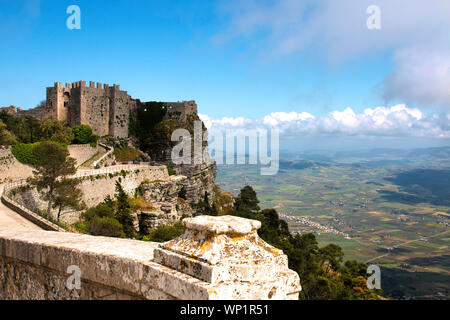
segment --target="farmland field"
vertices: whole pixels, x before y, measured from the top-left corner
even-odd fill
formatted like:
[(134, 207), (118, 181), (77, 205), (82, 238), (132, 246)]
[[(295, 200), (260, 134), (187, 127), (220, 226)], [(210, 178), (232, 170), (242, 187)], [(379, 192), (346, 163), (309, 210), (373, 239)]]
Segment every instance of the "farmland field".
[(217, 181), (222, 188), (235, 194), (245, 185), (251, 185), (257, 192), (261, 208), (276, 208), (282, 218), (288, 221), (291, 231), (302, 233), (311, 232), (315, 233), (320, 244), (335, 243), (342, 247), (347, 258), (382, 266), (382, 286), (387, 296), (398, 298), (450, 298), (450, 172), (447, 160), (438, 158), (416, 159), (400, 162), (396, 165), (370, 162), (365, 159), (318, 162), (307, 160), (296, 160), (291, 157), (281, 160), (278, 174), (271, 176), (262, 176), (257, 166), (243, 165), (219, 165)]

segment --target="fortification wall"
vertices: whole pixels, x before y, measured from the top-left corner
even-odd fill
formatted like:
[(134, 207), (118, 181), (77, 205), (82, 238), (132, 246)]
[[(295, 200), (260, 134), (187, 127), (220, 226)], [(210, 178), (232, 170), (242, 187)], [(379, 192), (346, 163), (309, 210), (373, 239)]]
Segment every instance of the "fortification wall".
[[(259, 221), (227, 216), (217, 217), (201, 216), (183, 220), (187, 230), (183, 236), (163, 244), (131, 240), (46, 231), (25, 231), (0, 229), (0, 299), (41, 299), (56, 300), (79, 299), (136, 299), (167, 300), (172, 299), (196, 300), (289, 299), (298, 299), (298, 293), (301, 289), (298, 274), (287, 268), (287, 258), (282, 251), (270, 246), (259, 238), (256, 231), (261, 225)], [(74, 270), (78, 271), (79, 287), (74, 279)]]
[(110, 103), (110, 97), (109, 90), (100, 88), (90, 87), (82, 87), (80, 95), (81, 95), (80, 101), (81, 105), (81, 124), (86, 124), (90, 126), (95, 134), (102, 136), (109, 134), (109, 124), (111, 108)]
[(188, 114), (197, 113), (197, 105), (195, 101), (184, 101), (182, 102), (164, 102), (164, 104), (167, 108), (167, 112), (165, 116), (164, 115), (164, 120), (171, 120), (186, 121), (187, 117)]
[(90, 146), (92, 145), (86, 144), (82, 144), (80, 145), (70, 145), (69, 144), (68, 149), (70, 156), (76, 160), (76, 165), (77, 167), (84, 163), (86, 161), (93, 157), (98, 151), (98, 145), (95, 147)]
[(110, 86), (106, 84), (96, 83), (91, 80), (87, 86), (86, 81), (78, 81), (71, 84), (67, 84), (63, 88), (62, 83), (56, 82), (53, 87), (47, 88), (47, 107), (53, 111), (51, 113), (53, 118), (66, 121), (72, 126), (83, 124), (91, 126), (95, 134), (102, 136), (107, 135), (112, 135), (120, 137), (128, 137), (128, 126), (130, 110), (136, 107), (136, 103), (126, 91), (121, 91), (119, 85)]
[[(166, 166), (147, 166), (125, 165), (123, 166), (114, 166), (113, 170), (108, 168), (104, 169), (94, 170), (87, 172), (82, 171), (75, 176), (82, 179), (80, 186), (84, 194), (83, 199), (89, 207), (97, 205), (104, 200), (107, 195), (114, 197), (115, 193), (115, 186), (116, 182), (120, 182), (125, 192), (134, 197), (135, 190), (144, 180), (153, 181), (160, 180), (162, 181), (170, 179), (169, 178)], [(120, 171), (123, 170), (123, 175)]]
[[(130, 196), (134, 196), (135, 190), (143, 181), (164, 181), (169, 179), (167, 167), (163, 166), (133, 165), (124, 165), (95, 170), (79, 170), (72, 178), (80, 179), (79, 187), (83, 193), (82, 199), (88, 207), (92, 207), (102, 202), (108, 195), (113, 198), (116, 192), (115, 188), (116, 182), (120, 182), (123, 188)], [(42, 200), (38, 191), (34, 188), (25, 188), (11, 195), (12, 200), (18, 204), (34, 212), (44, 212), (47, 208), (47, 202)], [(62, 210), (60, 218), (63, 223), (70, 224), (79, 221), (81, 213), (70, 208)], [(57, 219), (57, 209), (51, 211), (52, 219)]]
[(46, 106), (39, 106), (35, 108), (24, 110), (19, 107), (14, 106), (10, 106), (8, 107), (2, 107), (0, 108), (0, 112), (6, 111), (9, 114), (16, 116), (32, 116), (42, 120), (46, 118), (52, 117), (53, 113), (53, 109)]
[(65, 230), (57, 225), (47, 220), (35, 213), (16, 202), (15, 202), (11, 196), (10, 191), (22, 186), (26, 185), (26, 180), (21, 180), (11, 183), (7, 184), (3, 189), (1, 196), (1, 200), (4, 205), (31, 222), (45, 230), (54, 231), (65, 232)]
[(29, 177), (33, 175), (32, 173), (33, 169), (31, 166), (20, 163), (14, 156), (11, 152), (10, 148), (0, 147), (0, 183), (7, 182), (16, 179), (21, 178), (25, 178)]
[(128, 137), (129, 120), (130, 112), (136, 108), (136, 101), (131, 98), (126, 91), (120, 91), (120, 87), (116, 85), (111, 89), (112, 102), (112, 106), (110, 116), (110, 124), (109, 131), (111, 135), (124, 138)]

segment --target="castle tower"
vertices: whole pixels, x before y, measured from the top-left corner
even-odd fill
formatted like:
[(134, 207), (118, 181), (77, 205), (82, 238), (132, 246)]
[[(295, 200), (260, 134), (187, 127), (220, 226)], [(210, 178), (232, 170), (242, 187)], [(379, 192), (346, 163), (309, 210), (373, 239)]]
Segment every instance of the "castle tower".
[(69, 106), (71, 98), (71, 89), (66, 83), (66, 87), (63, 87), (61, 82), (55, 82), (54, 86), (47, 88), (47, 106), (51, 108), (52, 112), (52, 117), (59, 120), (64, 121), (69, 121)]
[[(118, 83), (111, 86), (97, 82), (90, 81), (87, 86), (87, 81), (78, 81), (73, 83), (67, 83), (64, 88), (61, 82), (55, 82), (54, 87), (47, 87), (47, 107), (52, 118), (67, 122), (70, 126), (74, 126), (84, 124), (88, 125), (92, 128), (94, 133), (100, 136), (110, 135), (124, 138), (128, 137), (129, 121), (131, 111), (136, 109), (136, 101), (125, 91), (120, 90)], [(195, 101), (185, 101), (181, 102), (165, 102), (168, 111), (163, 120), (173, 120), (186, 121), (188, 115), (197, 112), (197, 106)]]

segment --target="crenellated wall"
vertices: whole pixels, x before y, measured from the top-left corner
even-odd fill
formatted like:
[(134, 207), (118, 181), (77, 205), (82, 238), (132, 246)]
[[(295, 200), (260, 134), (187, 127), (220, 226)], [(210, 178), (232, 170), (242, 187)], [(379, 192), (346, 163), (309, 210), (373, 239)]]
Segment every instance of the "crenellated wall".
[(51, 112), (51, 116), (56, 119), (68, 122), (70, 126), (85, 124), (91, 126), (95, 134), (102, 136), (109, 135), (124, 137), (128, 137), (128, 124), (130, 111), (136, 106), (136, 103), (126, 91), (121, 91), (119, 85), (110, 86), (107, 84), (95, 83), (91, 80), (87, 86), (86, 81), (79, 81), (74, 83), (68, 83), (63, 87), (62, 83), (56, 82), (53, 87), (47, 87), (47, 107)]
[(200, 216), (183, 220), (187, 229), (185, 234), (178, 238), (162, 244), (132, 240), (90, 236), (70, 233), (39, 231), (0, 230), (0, 299), (44, 299), (55, 300), (78, 299), (135, 299), (166, 300), (173, 299), (191, 300), (296, 299), (301, 288), (298, 274), (287, 267), (287, 258), (283, 252), (267, 244), (258, 237), (256, 231), (260, 226), (260, 222), (236, 217), (226, 216), (218, 217)]

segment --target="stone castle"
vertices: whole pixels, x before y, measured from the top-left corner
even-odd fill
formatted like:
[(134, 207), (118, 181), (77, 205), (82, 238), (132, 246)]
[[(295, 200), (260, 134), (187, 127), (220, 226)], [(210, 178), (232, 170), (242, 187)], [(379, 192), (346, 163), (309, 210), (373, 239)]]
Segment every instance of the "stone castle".
[[(116, 84), (112, 86), (106, 84), (90, 81), (88, 87), (85, 81), (79, 81), (72, 83), (66, 83), (64, 87), (61, 82), (56, 82), (53, 87), (46, 88), (46, 106), (45, 116), (60, 120), (65, 121), (71, 126), (83, 124), (91, 126), (95, 134), (102, 136), (109, 135), (120, 137), (128, 137), (128, 130), (130, 113), (135, 110), (140, 101), (132, 98), (126, 91), (120, 90), (120, 86)], [(164, 102), (167, 109), (166, 119), (185, 120), (187, 115), (198, 111), (195, 101), (184, 101), (182, 102)]]
[[(15, 106), (0, 108), (0, 111), (5, 111), (11, 114), (33, 116), (40, 119), (51, 118), (67, 122), (72, 127), (78, 125), (85, 124), (90, 126), (95, 134), (102, 136), (108, 135), (124, 138), (128, 136), (128, 130), (130, 113), (134, 111), (138, 106), (141, 103), (139, 99), (133, 99), (126, 91), (120, 90), (120, 85), (115, 84), (111, 86), (107, 84), (97, 83), (90, 81), (88, 86), (86, 81), (78, 81), (73, 83), (66, 83), (64, 87), (61, 82), (55, 82), (53, 87), (46, 87), (46, 104), (32, 109), (24, 110)], [(169, 119), (185, 121), (188, 114), (197, 113), (197, 106), (195, 101), (183, 101), (181, 102), (163, 102), (167, 109), (164, 121)]]
[[(215, 162), (189, 165), (175, 165), (170, 162), (171, 149), (176, 142), (169, 141), (167, 135), (151, 136), (151, 143), (142, 151), (150, 153), (151, 163), (118, 165), (106, 164), (104, 168), (92, 170), (79, 170), (72, 178), (79, 179), (85, 203), (91, 208), (115, 193), (115, 182), (120, 182), (125, 192), (132, 194), (139, 188), (143, 200), (153, 205), (132, 212), (136, 231), (146, 234), (159, 225), (182, 220), (187, 231), (179, 237), (163, 244), (133, 240), (91, 236), (68, 232), (37, 214), (45, 205), (36, 188), (20, 188), (29, 184), (25, 178), (32, 175), (32, 167), (27, 171), (20, 166), (9, 150), (1, 150), (0, 157), (12, 157), (3, 170), (9, 181), (14, 171), (19, 174), (20, 180), (5, 184), (2, 188), (0, 208), (21, 216), (45, 231), (9, 227), (0, 229), (0, 299), (140, 299), (163, 300), (180, 299), (187, 300), (298, 299), (301, 286), (298, 274), (289, 269), (287, 257), (283, 252), (263, 241), (257, 234), (262, 222), (231, 216), (196, 216), (199, 202), (208, 200), (211, 207), (215, 196), (215, 179), (217, 171)], [(71, 126), (86, 124), (91, 126), (96, 134), (128, 137), (129, 118), (135, 110), (145, 110), (145, 104), (120, 90), (119, 85), (110, 86), (92, 82), (80, 81), (63, 86), (59, 81), (47, 89), (46, 103), (27, 111), (13, 106), (0, 109), (12, 114), (33, 116), (41, 119), (52, 118), (65, 121)], [(176, 120), (189, 122), (198, 117), (187, 117), (197, 112), (196, 101), (162, 102), (166, 109), (164, 120)], [(82, 151), (76, 161), (81, 164), (98, 153), (99, 144), (96, 148), (83, 145), (68, 146), (69, 151)], [(77, 266), (80, 271), (80, 287), (73, 288), (67, 285), (69, 267)], [(81, 211), (61, 211), (61, 221), (70, 224), (79, 220)], [(114, 149), (110, 149), (103, 157), (109, 154), (114, 162)], [(176, 174), (169, 175), (168, 164)]]

